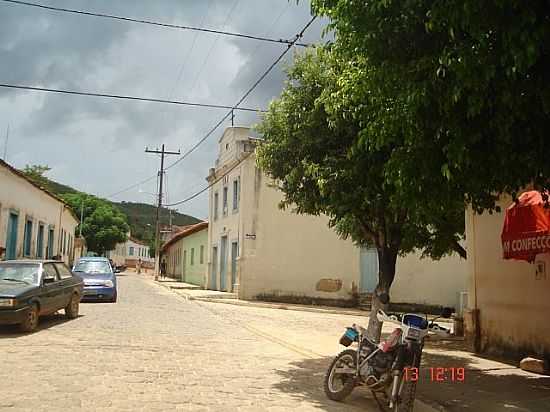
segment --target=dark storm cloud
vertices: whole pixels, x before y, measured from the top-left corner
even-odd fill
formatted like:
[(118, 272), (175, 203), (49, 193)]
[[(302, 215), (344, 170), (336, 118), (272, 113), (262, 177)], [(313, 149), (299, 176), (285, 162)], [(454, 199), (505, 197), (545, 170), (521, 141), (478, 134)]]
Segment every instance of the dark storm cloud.
[[(0, 2), (0, 82), (223, 104), (234, 104), (286, 46), (194, 32), (168, 29), (91, 17), (64, 14)], [(226, 112), (218, 110), (177, 107), (155, 104), (0, 89), (0, 140), (2, 144), (5, 126), (10, 122), (9, 161), (19, 167), (29, 163), (49, 164), (52, 168), (51, 177), (68, 184), (104, 196), (155, 174), (159, 159), (144, 153), (145, 146), (155, 147), (165, 143), (170, 148), (186, 151), (212, 128)], [(41, 0), (44, 4), (113, 14), (164, 22), (208, 27), (277, 38), (292, 38), (310, 18), (308, 3), (280, 0), (173, 0), (151, 1), (101, 0)], [(168, 193), (170, 201), (180, 200), (207, 183), (204, 179), (217, 154), (217, 141), (224, 129), (220, 128), (194, 153), (168, 172)], [(243, 105), (265, 108), (269, 100), (280, 93), (284, 77), (280, 65), (261, 84)], [(183, 211), (203, 217), (207, 214), (207, 198), (203, 196), (182, 207)], [(235, 121), (240, 125), (249, 125), (258, 121), (256, 114), (237, 113)], [(152, 201), (136, 189), (120, 195), (118, 199)], [(306, 34), (304, 41), (318, 41), (322, 22), (314, 25)], [(141, 186), (142, 191), (155, 192), (155, 180)]]

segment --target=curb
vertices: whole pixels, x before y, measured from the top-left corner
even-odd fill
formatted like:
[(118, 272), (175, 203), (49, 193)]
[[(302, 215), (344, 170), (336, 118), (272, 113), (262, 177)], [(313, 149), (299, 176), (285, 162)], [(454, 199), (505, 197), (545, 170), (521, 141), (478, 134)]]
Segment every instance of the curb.
[(367, 316), (371, 311), (355, 310), (320, 308), (292, 304), (274, 303), (255, 301), (248, 301), (226, 298), (204, 297), (196, 297), (191, 294), (186, 292), (187, 289), (172, 288), (168, 285), (163, 284), (163, 282), (157, 282), (153, 280), (154, 283), (165, 288), (173, 291), (179, 295), (183, 295), (186, 299), (206, 302), (227, 304), (240, 306), (257, 307), (274, 309), (299, 311), (319, 313), (344, 315), (351, 316)]
[(205, 302), (217, 303), (248, 307), (256, 307), (272, 309), (289, 310), (308, 312), (354, 316), (368, 316), (369, 311), (353, 310), (343, 310), (319, 308), (287, 304), (271, 303), (252, 301), (246, 301), (233, 299), (223, 298), (195, 297), (190, 294), (186, 293), (181, 290), (176, 290), (177, 293), (186, 295), (189, 300), (195, 300)]

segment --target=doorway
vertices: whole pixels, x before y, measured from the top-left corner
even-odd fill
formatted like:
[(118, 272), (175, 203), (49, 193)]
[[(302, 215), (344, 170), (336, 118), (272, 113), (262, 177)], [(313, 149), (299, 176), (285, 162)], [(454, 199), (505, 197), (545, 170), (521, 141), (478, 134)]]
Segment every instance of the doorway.
[(367, 248), (361, 248), (360, 253), (360, 271), (361, 275), (360, 286), (360, 293), (373, 293), (377, 285), (378, 281), (378, 254), (376, 248), (365, 249)]
[(237, 267), (238, 247), (238, 243), (236, 242), (232, 242), (231, 253), (231, 289), (232, 293), (234, 291), (234, 287), (237, 282)]
[(212, 250), (211, 269), (209, 289), (213, 290), (217, 290), (217, 270), (218, 254), (218, 250), (217, 246), (213, 246)]
[(227, 284), (226, 286), (227, 280), (227, 244), (228, 240), (226, 235), (221, 238), (220, 257), (220, 290), (225, 291), (227, 290)]
[(17, 255), (17, 243), (18, 221), (18, 216), (16, 213), (10, 212), (8, 220), (6, 250), (6, 259), (9, 260), (16, 259)]

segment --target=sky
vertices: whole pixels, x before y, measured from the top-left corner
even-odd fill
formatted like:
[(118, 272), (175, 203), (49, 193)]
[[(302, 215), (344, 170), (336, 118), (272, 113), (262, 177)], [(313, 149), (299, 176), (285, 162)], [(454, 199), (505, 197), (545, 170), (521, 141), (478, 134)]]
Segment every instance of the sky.
[[(0, 1), (0, 83), (75, 90), (227, 105), (234, 105), (287, 46), (224, 36), (51, 11)], [(154, 203), (156, 179), (113, 197), (109, 196), (131, 185), (156, 175), (161, 162), (157, 155), (145, 153), (145, 146), (154, 149), (164, 144), (168, 150), (185, 152), (205, 135), (228, 111), (222, 110), (58, 94), (0, 88), (0, 158), (4, 155), (5, 139), (8, 126), (7, 162), (19, 168), (32, 164), (48, 165), (51, 169), (47, 176), (57, 181), (111, 200)], [(292, 39), (311, 18), (309, 1), (276, 0), (33, 0), (41, 4), (182, 25), (196, 26), (266, 37)], [(166, 172), (166, 203), (174, 203), (195, 193), (207, 185), (205, 179), (217, 156), (217, 141), (231, 121), (227, 120), (195, 152)], [(301, 49), (296, 47), (262, 82), (241, 106), (265, 109), (280, 93), (284, 84), (284, 68)], [(204, 219), (208, 217), (208, 199), (205, 193), (177, 208), (180, 212)], [(325, 21), (317, 19), (304, 35), (303, 43), (321, 42)], [(236, 112), (235, 126), (252, 126), (259, 121), (257, 113)], [(166, 162), (172, 163), (178, 157), (168, 156)]]

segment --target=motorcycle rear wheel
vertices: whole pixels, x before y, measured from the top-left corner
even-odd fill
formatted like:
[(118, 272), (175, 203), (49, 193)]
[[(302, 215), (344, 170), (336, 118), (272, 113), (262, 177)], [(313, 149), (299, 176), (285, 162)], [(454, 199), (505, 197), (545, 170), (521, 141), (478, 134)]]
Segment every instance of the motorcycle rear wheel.
[[(354, 373), (338, 373), (338, 368), (343, 369), (347, 369), (351, 372), (356, 370), (357, 366), (357, 351), (350, 349), (348, 349), (343, 351), (334, 358), (326, 374), (324, 382), (324, 391), (328, 398), (335, 401), (342, 401), (351, 394), (355, 386), (356, 381), (356, 377)], [(340, 386), (336, 386), (337, 381), (340, 381)]]

